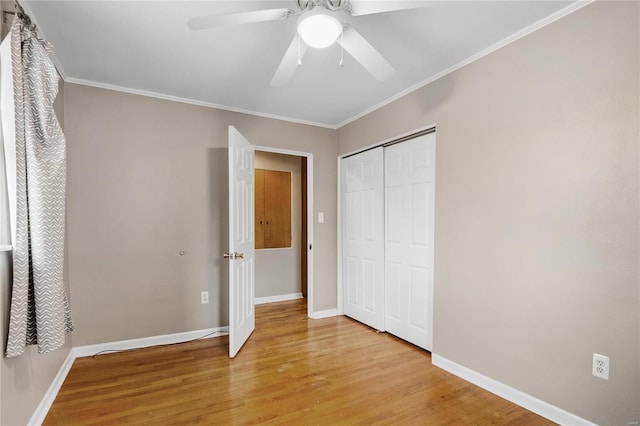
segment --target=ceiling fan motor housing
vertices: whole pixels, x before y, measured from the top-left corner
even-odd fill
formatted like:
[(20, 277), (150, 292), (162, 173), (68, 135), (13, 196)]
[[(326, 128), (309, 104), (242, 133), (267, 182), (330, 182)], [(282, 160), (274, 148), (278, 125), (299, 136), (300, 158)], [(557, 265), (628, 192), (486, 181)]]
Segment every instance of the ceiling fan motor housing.
[(297, 0), (297, 4), (301, 11), (305, 12), (313, 9), (320, 6), (328, 10), (335, 11), (339, 11), (341, 10), (347, 13), (350, 13), (350, 7), (348, 0)]

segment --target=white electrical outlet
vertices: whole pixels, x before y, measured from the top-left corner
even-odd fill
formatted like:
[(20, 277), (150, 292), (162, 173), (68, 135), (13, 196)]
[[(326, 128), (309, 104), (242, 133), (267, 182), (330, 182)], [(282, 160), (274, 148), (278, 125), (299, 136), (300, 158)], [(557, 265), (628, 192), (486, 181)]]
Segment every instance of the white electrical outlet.
[(597, 377), (608, 380), (609, 376), (609, 357), (595, 353), (594, 352), (593, 357), (592, 374)]
[(201, 304), (208, 304), (209, 302), (209, 292), (207, 291), (202, 291), (201, 294)]

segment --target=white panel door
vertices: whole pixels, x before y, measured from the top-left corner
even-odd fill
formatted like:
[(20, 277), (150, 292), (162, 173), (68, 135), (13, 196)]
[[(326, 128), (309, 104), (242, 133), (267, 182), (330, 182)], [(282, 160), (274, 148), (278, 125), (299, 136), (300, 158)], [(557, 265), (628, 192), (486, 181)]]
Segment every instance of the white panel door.
[(432, 350), (434, 227), (435, 149), (435, 132), (411, 140), (387, 147), (385, 151), (385, 231), (385, 323), (386, 331), (425, 349)]
[(255, 291), (254, 234), (254, 152), (253, 147), (233, 126), (229, 126), (229, 144), (228, 148), (229, 170), (229, 253), (224, 254), (230, 261), (229, 276), (229, 356), (233, 359), (255, 328), (255, 314), (254, 295)]
[(341, 163), (342, 273), (344, 314), (381, 331), (384, 331), (384, 219), (383, 148), (380, 147), (343, 159)]

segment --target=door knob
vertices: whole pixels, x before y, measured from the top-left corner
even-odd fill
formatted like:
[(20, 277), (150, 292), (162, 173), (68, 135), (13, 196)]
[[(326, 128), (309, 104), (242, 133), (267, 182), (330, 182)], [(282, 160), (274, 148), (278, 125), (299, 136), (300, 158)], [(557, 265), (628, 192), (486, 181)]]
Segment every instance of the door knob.
[(233, 255), (229, 253), (224, 253), (223, 256), (224, 259), (233, 259)]
[(243, 260), (243, 255), (245, 254), (236, 252), (235, 251), (234, 258), (238, 259), (236, 258), (242, 258)]

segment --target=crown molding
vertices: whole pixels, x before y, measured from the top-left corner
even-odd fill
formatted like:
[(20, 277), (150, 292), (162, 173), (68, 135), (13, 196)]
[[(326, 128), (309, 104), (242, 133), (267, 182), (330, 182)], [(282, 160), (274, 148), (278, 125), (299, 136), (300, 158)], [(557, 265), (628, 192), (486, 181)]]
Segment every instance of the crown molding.
[[(65, 82), (155, 98), (199, 106), (217, 109), (299, 124), (337, 130), (403, 97), (480, 59), (578, 10), (592, 3), (597, 0), (579, 0), (515, 33), (442, 71), (433, 75), (422, 81), (388, 98), (337, 124), (324, 123), (283, 116), (236, 107), (149, 91), (71, 77), (67, 75), (61, 62), (53, 52), (52, 58), (61, 77)], [(23, 0), (21, 3), (24, 9), (32, 18), (38, 27), (41, 35), (46, 39), (46, 35), (35, 19), (27, 1)]]
[(64, 79), (66, 83), (70, 83), (110, 90), (132, 94), (160, 99), (222, 110), (239, 113), (294, 123), (331, 129), (336, 131), (336, 126), (325, 123), (311, 121), (282, 116), (225, 105), (171, 95), (150, 91), (137, 89), (94, 81), (69, 77)]
[(597, 0), (579, 0), (566, 7), (494, 44), (442, 71), (398, 93), (350, 118), (343, 121), (336, 125), (338, 129), (383, 107), (425, 86), (458, 70), (522, 38), (564, 17), (592, 3)]

